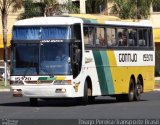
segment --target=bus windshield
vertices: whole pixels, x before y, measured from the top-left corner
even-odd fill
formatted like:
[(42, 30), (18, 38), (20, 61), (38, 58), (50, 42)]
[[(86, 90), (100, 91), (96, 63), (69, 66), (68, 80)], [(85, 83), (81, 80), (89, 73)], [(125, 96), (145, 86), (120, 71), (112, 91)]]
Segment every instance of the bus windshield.
[(70, 59), (69, 44), (68, 42), (63, 42), (61, 43), (47, 43), (29, 44), (17, 44), (15, 45), (13, 50), (12, 69), (12, 75), (49, 75), (49, 76), (57, 74), (60, 75), (66, 75), (71, 73)]
[(12, 41), (19, 41), (15, 43), (14, 43), (12, 47), (12, 75), (45, 75), (64, 74), (70, 74), (70, 63), (69, 46), (69, 42), (63, 42), (64, 40), (68, 40), (72, 37), (71, 36), (70, 26), (14, 26), (13, 29), (13, 34)]

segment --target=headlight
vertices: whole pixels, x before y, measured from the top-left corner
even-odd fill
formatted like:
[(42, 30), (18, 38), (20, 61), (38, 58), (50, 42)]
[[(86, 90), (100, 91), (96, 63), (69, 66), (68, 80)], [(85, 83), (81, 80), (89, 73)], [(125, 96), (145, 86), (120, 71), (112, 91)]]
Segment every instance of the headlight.
[(71, 80), (55, 80), (54, 83), (54, 85), (71, 85)]
[(24, 85), (23, 81), (10, 81), (10, 85)]

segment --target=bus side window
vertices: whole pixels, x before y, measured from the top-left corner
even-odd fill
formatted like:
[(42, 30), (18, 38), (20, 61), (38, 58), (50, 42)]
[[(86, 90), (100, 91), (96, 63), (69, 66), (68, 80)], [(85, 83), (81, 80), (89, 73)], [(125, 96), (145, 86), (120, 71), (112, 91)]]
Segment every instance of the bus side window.
[(109, 47), (113, 46), (117, 46), (116, 38), (115, 33), (116, 35), (116, 29), (114, 28), (107, 28), (106, 33), (107, 31), (107, 44)]
[(137, 30), (135, 29), (128, 29), (129, 37), (129, 42), (128, 40), (129, 46), (137, 46)]
[(147, 46), (147, 30), (145, 29), (140, 29), (138, 30), (139, 40), (139, 46)]
[(117, 30), (118, 34), (118, 46), (127, 46), (128, 38), (127, 39), (128, 35), (127, 29), (118, 28)]
[(83, 28), (84, 32), (84, 43), (87, 45), (93, 45), (93, 40), (94, 28), (92, 27), (85, 27)]
[(105, 36), (105, 29), (103, 28), (96, 28), (96, 33), (95, 38), (96, 36), (96, 40), (95, 43), (96, 41), (96, 46), (102, 46), (100, 47), (105, 46), (105, 38), (104, 40)]

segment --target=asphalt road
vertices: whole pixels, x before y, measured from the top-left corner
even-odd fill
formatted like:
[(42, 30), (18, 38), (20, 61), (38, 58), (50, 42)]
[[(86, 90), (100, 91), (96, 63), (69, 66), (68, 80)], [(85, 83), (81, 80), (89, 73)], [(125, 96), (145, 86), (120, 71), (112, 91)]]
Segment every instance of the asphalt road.
[(38, 105), (40, 106), (34, 107), (29, 106), (28, 98), (12, 97), (11, 93), (7, 92), (0, 92), (0, 119), (5, 119), (3, 118), (12, 119), (98, 119), (130, 119), (142, 119), (146, 118), (153, 119), (160, 119), (160, 91), (154, 91), (156, 92), (152, 92), (144, 94), (143, 93), (142, 99), (144, 100), (137, 102), (116, 102), (115, 98), (107, 97), (100, 97), (96, 98), (96, 103), (85, 106), (79, 105), (73, 105), (73, 100), (53, 100), (45, 101), (41, 100)]

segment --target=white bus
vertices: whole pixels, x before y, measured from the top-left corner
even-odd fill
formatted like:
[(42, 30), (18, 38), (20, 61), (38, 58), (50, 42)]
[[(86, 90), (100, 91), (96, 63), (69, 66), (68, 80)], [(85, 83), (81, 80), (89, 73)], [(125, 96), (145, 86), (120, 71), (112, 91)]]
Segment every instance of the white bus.
[(141, 94), (144, 92), (152, 91), (154, 88), (154, 75), (155, 55), (152, 32), (152, 26), (147, 21), (137, 22), (105, 21), (100, 23), (98, 19), (90, 19), (83, 17), (39, 17), (35, 18), (21, 20), (16, 22), (13, 27), (13, 36), (11, 42), (11, 90), (14, 96), (21, 96), (30, 97), (30, 105), (36, 105), (39, 98), (76, 98), (84, 104), (88, 104), (88, 101), (93, 101), (96, 96), (113, 96), (119, 101), (127, 101), (140, 100)]

